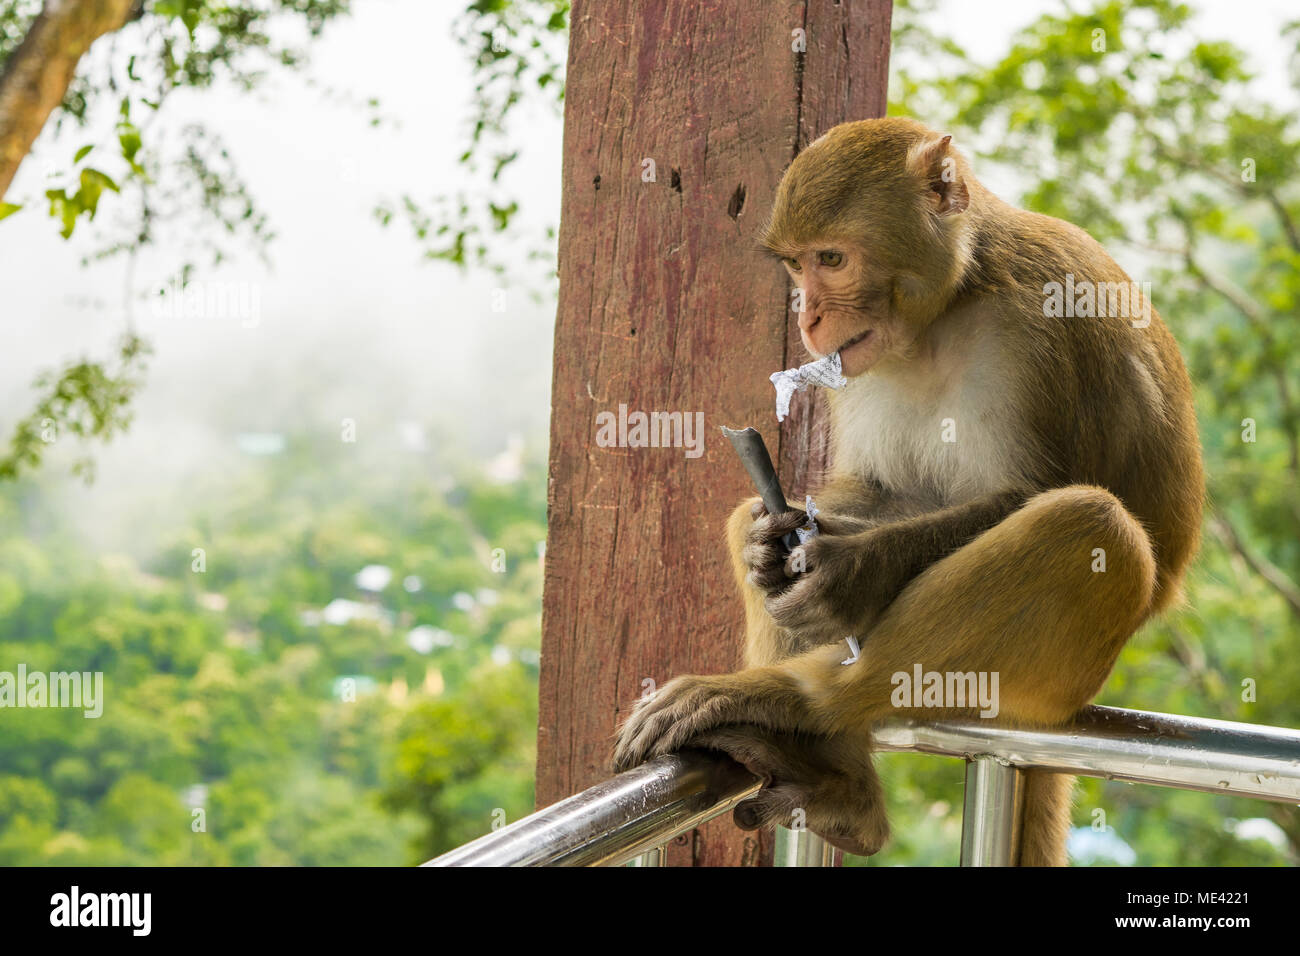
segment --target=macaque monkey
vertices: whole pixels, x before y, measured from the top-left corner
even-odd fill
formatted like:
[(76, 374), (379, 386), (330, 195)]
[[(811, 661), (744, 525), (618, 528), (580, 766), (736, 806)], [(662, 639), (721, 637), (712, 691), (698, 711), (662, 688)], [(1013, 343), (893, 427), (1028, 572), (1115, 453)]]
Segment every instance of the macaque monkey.
[[(784, 264), (804, 300), (798, 322), (804, 347), (817, 358), (839, 351), (848, 385), (830, 392), (832, 468), (825, 486), (814, 492), (821, 534), (787, 554), (780, 539), (807, 519), (802, 509), (773, 517), (754, 499), (735, 509), (726, 536), (746, 611), (745, 669), (732, 674), (678, 677), (638, 704), (619, 730), (613, 763), (619, 771), (687, 746), (723, 750), (765, 779), (764, 789), (736, 809), (735, 820), (745, 830), (789, 821), (802, 808), (808, 828), (850, 853), (874, 853), (889, 836), (881, 788), (870, 757), (872, 723), (897, 715), (928, 719), (977, 716), (976, 703), (897, 700), (894, 675), (925, 671), (998, 674), (998, 722), (1042, 727), (1063, 724), (1099, 692), (1125, 642), (1145, 620), (1178, 599), (1180, 580), (1197, 547), (1204, 479), (1189, 382), (1175, 340), (1136, 285), (1093, 238), (1069, 223), (1012, 207), (985, 190), (947, 137), (909, 119), (889, 118), (841, 124), (803, 150), (783, 176), (761, 244)], [(1029, 770), (1017, 857), (1019, 865), (1064, 865), (1073, 777)], [(860, 657), (849, 664), (848, 635), (861, 642)]]

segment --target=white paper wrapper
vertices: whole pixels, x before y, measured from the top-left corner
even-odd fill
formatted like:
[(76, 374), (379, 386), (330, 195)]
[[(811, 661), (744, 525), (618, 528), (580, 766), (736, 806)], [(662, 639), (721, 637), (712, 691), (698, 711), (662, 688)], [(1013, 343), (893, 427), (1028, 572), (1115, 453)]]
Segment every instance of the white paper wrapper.
[(811, 385), (815, 385), (837, 389), (846, 385), (848, 380), (842, 373), (841, 355), (837, 352), (818, 360), (795, 368), (771, 374), (770, 378), (776, 389), (776, 412), (778, 421), (783, 421), (789, 412), (790, 402), (794, 393)]

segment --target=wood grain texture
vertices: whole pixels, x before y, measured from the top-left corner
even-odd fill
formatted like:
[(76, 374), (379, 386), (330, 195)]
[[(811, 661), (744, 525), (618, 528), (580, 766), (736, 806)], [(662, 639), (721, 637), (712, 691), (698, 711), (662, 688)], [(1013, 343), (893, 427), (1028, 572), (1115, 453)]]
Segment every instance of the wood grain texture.
[[(736, 502), (753, 492), (719, 425), (753, 425), (766, 436), (788, 491), (798, 493), (826, 461), (817, 413), (803, 396), (783, 427), (776, 424), (769, 373), (804, 360), (783, 274), (758, 253), (755, 241), (783, 169), (804, 144), (838, 122), (884, 112), (890, 6), (888, 0), (786, 2), (574, 0), (565, 111), (559, 298), (555, 341), (536, 801), (542, 807), (604, 779), (616, 724), (648, 684), (660, 685), (678, 674), (728, 671), (741, 664), (742, 617), (723, 546), (723, 524)], [(683, 448), (599, 447), (596, 415), (629, 411), (703, 413), (703, 454), (692, 459)], [(771, 839), (744, 833), (723, 818), (682, 837), (669, 851), (669, 865), (758, 865), (771, 859)], [(807, 53), (792, 52), (793, 29), (807, 30)], [(642, 181), (645, 159), (655, 161), (656, 181)]]

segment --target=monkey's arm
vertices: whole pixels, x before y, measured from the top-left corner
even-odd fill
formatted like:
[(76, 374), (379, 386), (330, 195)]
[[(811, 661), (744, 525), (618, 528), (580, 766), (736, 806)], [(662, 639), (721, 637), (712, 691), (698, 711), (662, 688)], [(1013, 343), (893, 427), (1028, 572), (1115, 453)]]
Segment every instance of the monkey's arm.
[(831, 516), (819, 521), (826, 532), (786, 555), (779, 546), (780, 537), (801, 521), (802, 515), (763, 516), (753, 523), (742, 558), (751, 570), (751, 582), (763, 591), (765, 608), (777, 625), (798, 634), (805, 645), (839, 642), (848, 636), (865, 634), (882, 612), (919, 573), (999, 523), (1025, 501), (1025, 492), (1005, 492), (961, 504), (876, 524)]

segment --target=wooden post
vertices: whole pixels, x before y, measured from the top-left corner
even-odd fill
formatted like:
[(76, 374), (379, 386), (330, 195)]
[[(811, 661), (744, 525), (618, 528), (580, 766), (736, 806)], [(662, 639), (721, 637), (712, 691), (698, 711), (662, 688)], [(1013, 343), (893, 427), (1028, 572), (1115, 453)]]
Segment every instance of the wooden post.
[[(891, 0), (754, 3), (750, 0), (574, 0), (566, 91), (559, 301), (555, 342), (536, 802), (545, 806), (605, 778), (616, 723), (640, 694), (680, 674), (729, 671), (741, 665), (742, 613), (722, 541), (724, 522), (738, 500), (754, 493), (718, 426), (755, 426), (765, 435), (788, 493), (800, 494), (826, 463), (820, 410), (802, 393), (783, 427), (776, 424), (769, 373), (805, 361), (783, 271), (757, 253), (755, 242), (782, 171), (800, 148), (840, 121), (884, 115)], [(722, 818), (669, 847), (668, 865), (753, 865), (771, 861), (771, 836), (757, 840)], [(692, 447), (636, 447), (636, 413), (679, 413)]]

